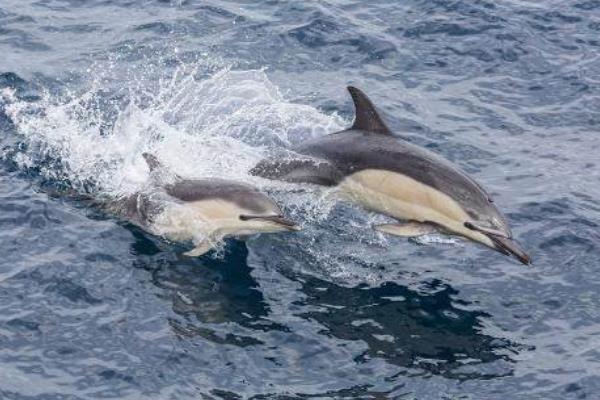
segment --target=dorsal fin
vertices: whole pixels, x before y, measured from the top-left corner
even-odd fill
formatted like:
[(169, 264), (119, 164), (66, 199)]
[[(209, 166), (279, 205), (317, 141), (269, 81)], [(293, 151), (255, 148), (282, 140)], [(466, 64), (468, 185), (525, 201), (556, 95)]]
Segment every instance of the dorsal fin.
[(370, 99), (360, 90), (349, 85), (347, 88), (351, 95), (355, 106), (355, 120), (353, 124), (352, 129), (362, 130), (371, 133), (387, 135), (393, 135), (377, 111)]
[(182, 179), (180, 176), (174, 173), (168, 168), (167, 168), (159, 161), (157, 157), (150, 153), (144, 152), (142, 155), (146, 162), (150, 170), (150, 179), (153, 184), (158, 185), (163, 185), (177, 181)]
[(164, 167), (162, 165), (160, 162), (157, 158), (157, 157), (149, 153), (145, 152), (142, 155), (146, 162), (150, 170), (150, 172), (153, 172)]

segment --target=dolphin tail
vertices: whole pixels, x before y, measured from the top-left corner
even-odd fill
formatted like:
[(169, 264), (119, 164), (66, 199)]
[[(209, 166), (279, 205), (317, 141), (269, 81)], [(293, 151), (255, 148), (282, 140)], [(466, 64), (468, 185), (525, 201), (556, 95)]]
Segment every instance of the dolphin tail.
[(496, 246), (497, 250), (507, 255), (511, 255), (515, 257), (525, 265), (531, 265), (531, 258), (519, 244), (513, 239), (495, 235), (489, 234), (488, 237), (493, 241)]

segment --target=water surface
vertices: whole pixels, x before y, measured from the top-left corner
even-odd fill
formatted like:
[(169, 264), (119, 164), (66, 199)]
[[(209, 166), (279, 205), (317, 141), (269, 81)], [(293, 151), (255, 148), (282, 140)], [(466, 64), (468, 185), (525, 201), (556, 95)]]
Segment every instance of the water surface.
[[(600, 248), (600, 184), (598, 127), (600, 123), (600, 1), (460, 1), (454, 0), (263, 2), (229, 1), (3, 0), (0, 4), (0, 124), (1, 138), (0, 199), (0, 398), (21, 399), (594, 399), (600, 390)], [(354, 115), (346, 86), (351, 84), (366, 90), (398, 134), (453, 161), (483, 184), (510, 219), (515, 235), (532, 254), (535, 265), (530, 268), (479, 246), (433, 236), (416, 242), (383, 236), (370, 228), (383, 218), (347, 204), (332, 202), (321, 189), (270, 182), (247, 176), (247, 171), (264, 156), (349, 125)], [(143, 185), (149, 174), (140, 154), (150, 150), (181, 176), (223, 176), (253, 183), (273, 195), (305, 229), (299, 234), (265, 235), (243, 242), (231, 240), (208, 256), (192, 260), (181, 255), (187, 247), (166, 242), (101, 212), (86, 198), (126, 195)]]

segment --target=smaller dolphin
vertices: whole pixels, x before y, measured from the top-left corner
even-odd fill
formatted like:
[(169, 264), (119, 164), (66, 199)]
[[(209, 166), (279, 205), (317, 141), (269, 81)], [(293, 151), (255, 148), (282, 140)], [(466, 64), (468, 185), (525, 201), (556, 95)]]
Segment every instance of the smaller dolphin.
[(221, 179), (184, 179), (170, 172), (152, 155), (145, 153), (143, 155), (151, 171), (149, 187), (111, 204), (108, 209), (149, 232), (176, 242), (193, 242), (195, 247), (184, 254), (188, 256), (199, 256), (210, 250), (218, 241), (231, 236), (245, 236), (260, 233), (270, 233), (299, 230), (296, 224), (283, 216), (281, 210), (275, 202), (255, 188), (248, 185)]
[(387, 215), (403, 222), (375, 226), (377, 230), (394, 235), (408, 237), (437, 232), (461, 236), (489, 247), (507, 255), (512, 255), (525, 264), (530, 264), (530, 258), (513, 237), (505, 217), (495, 205), (489, 194), (473, 179), (450, 162), (393, 134), (368, 97), (357, 88), (348, 87), (355, 105), (355, 121), (349, 129), (317, 138), (292, 149), (298, 155), (290, 158), (267, 158), (257, 164), (249, 173), (262, 177), (300, 183), (309, 183), (333, 187), (345, 198), (361, 205), (367, 209)]

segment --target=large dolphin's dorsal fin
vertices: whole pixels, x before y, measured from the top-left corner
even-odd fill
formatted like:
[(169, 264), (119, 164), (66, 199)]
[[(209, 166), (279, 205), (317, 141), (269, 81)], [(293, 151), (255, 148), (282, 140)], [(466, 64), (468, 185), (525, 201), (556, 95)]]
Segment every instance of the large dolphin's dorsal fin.
[(352, 129), (362, 130), (371, 133), (387, 135), (393, 135), (385, 123), (369, 98), (360, 90), (352, 86), (348, 86), (347, 88), (351, 95), (355, 106), (355, 120)]

